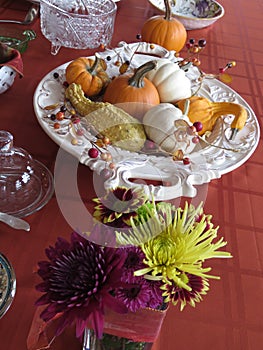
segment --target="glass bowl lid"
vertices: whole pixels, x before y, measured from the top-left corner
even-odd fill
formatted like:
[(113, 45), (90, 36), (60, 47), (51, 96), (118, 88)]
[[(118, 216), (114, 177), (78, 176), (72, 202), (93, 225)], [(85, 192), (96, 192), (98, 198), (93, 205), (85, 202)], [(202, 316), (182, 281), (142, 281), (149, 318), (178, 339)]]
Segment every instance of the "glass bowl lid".
[(28, 152), (21, 148), (14, 147), (13, 142), (13, 135), (6, 131), (0, 131), (0, 211), (14, 216), (21, 217), (29, 215), (41, 208), (48, 202), (54, 192), (53, 177), (49, 170), (41, 163), (33, 159), (31, 155)]

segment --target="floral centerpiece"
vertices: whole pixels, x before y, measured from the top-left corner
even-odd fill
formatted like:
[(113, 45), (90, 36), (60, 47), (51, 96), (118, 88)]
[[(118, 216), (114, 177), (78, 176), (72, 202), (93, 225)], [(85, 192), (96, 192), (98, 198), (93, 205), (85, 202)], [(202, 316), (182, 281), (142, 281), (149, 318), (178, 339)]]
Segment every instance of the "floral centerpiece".
[[(35, 287), (42, 295), (35, 304), (44, 308), (40, 315), (45, 324), (56, 320), (55, 336), (60, 335), (66, 327), (75, 324), (77, 337), (81, 339), (85, 333), (86, 349), (92, 348), (92, 339), (96, 339), (102, 349), (143, 349), (146, 342), (152, 342), (157, 337), (168, 306), (178, 304), (181, 311), (188, 304), (194, 307), (209, 290), (209, 279), (218, 277), (210, 273), (211, 268), (203, 266), (205, 261), (212, 258), (229, 258), (231, 254), (220, 249), (227, 244), (222, 237), (217, 240), (218, 228), (213, 226), (211, 215), (206, 215), (201, 204), (196, 208), (186, 202), (184, 208), (178, 208), (167, 202), (155, 202), (154, 198), (148, 199), (141, 189), (128, 189), (120, 186), (113, 190), (108, 190), (104, 196), (94, 199), (95, 204), (93, 216), (95, 221), (94, 226), (90, 232), (72, 233), (70, 241), (59, 237), (54, 246), (46, 249), (47, 261), (40, 261), (38, 272), (43, 281)], [(105, 240), (104, 246), (93, 243)]]

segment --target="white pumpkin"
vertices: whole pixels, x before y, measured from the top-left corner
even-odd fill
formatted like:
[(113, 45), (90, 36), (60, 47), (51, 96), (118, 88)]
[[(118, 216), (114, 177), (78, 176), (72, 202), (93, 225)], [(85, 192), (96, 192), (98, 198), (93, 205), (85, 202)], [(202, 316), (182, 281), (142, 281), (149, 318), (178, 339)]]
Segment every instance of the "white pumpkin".
[(174, 153), (175, 151), (182, 150), (184, 154), (188, 154), (192, 152), (196, 145), (196, 144), (192, 142), (193, 135), (191, 135), (187, 132), (192, 124), (186, 115), (184, 115), (180, 109), (169, 103), (161, 103), (158, 105), (153, 107), (145, 114), (143, 118), (143, 122), (144, 128), (148, 138), (154, 142), (163, 150), (169, 153)]
[(167, 59), (158, 59), (157, 62), (156, 68), (150, 71), (145, 76), (154, 84), (158, 91), (160, 98), (161, 102), (175, 103), (182, 99), (189, 98), (191, 95), (191, 82), (187, 77), (184, 71), (180, 68), (178, 64), (172, 62)]

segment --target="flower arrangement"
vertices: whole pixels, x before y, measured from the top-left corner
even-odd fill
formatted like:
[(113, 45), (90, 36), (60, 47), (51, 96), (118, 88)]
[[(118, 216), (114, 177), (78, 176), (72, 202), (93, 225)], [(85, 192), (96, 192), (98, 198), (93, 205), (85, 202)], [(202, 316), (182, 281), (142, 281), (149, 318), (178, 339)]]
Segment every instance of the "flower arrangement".
[[(43, 281), (35, 287), (43, 294), (37, 301), (36, 305), (46, 305), (40, 316), (46, 322), (57, 318), (58, 322), (55, 335), (60, 335), (67, 326), (76, 324), (76, 337), (81, 338), (86, 328), (92, 328), (97, 338), (106, 340), (109, 345), (116, 334), (112, 331), (113, 336), (103, 334), (106, 327), (108, 311), (120, 315), (130, 314), (135, 315), (142, 310), (164, 310), (170, 305), (180, 305), (180, 311), (188, 304), (194, 307), (209, 290), (209, 279), (220, 279), (210, 273), (211, 268), (203, 266), (205, 260), (213, 258), (230, 258), (231, 254), (220, 249), (227, 244), (222, 237), (217, 240), (218, 228), (213, 225), (211, 215), (206, 215), (201, 204), (196, 208), (186, 202), (184, 208), (176, 208), (172, 203), (160, 202), (147, 198), (140, 188), (129, 189), (124, 187), (118, 187), (106, 192), (105, 196), (94, 199), (94, 226), (90, 232), (72, 233), (70, 242), (59, 237), (54, 247), (46, 248), (47, 261), (40, 261), (38, 272)], [(93, 242), (102, 238), (98, 236), (111, 237), (103, 246)], [(143, 347), (131, 347), (127, 345), (126, 349), (143, 349)], [(140, 335), (131, 340), (146, 340)], [(105, 349), (119, 349), (108, 345)]]

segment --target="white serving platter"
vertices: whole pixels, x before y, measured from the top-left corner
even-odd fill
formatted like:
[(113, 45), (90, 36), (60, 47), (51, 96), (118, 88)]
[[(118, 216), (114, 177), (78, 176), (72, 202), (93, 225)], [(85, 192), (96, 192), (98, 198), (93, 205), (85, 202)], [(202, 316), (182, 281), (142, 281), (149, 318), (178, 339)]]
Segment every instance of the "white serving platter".
[[(191, 163), (185, 166), (182, 162), (175, 161), (164, 155), (151, 155), (143, 153), (131, 152), (112, 146), (108, 146), (116, 167), (112, 176), (104, 182), (105, 188), (114, 188), (118, 186), (134, 187), (142, 186), (147, 194), (153, 193), (157, 200), (167, 200), (183, 196), (194, 198), (197, 192), (196, 186), (209, 183), (210, 181), (236, 169), (246, 162), (256, 149), (260, 135), (259, 123), (252, 109), (244, 99), (232, 89), (217, 79), (205, 79), (198, 94), (216, 102), (224, 101), (240, 103), (248, 111), (248, 118), (245, 127), (239, 132), (233, 141), (229, 140), (231, 130), (230, 126), (234, 116), (228, 115), (220, 120), (220, 126), (212, 135), (210, 139), (216, 146), (197, 147), (189, 156)], [(35, 91), (33, 101), (36, 116), (40, 125), (48, 136), (59, 146), (78, 159), (80, 163), (84, 164), (98, 174), (105, 168), (105, 161), (99, 158), (93, 159), (88, 156), (88, 149), (92, 146), (87, 136), (79, 137), (80, 143), (72, 145), (72, 130), (66, 125), (63, 129), (54, 130), (54, 123), (46, 116), (51, 111), (44, 110), (45, 106), (64, 101), (64, 93), (65, 69), (69, 63), (69, 61), (47, 73), (39, 83)], [(111, 60), (107, 62), (109, 76), (118, 76), (118, 68), (115, 63), (117, 58), (125, 61), (131, 59), (131, 68), (137, 67), (148, 60), (163, 58), (176, 62), (178, 61), (174, 54), (159, 46), (145, 43), (136, 43), (128, 44), (122, 41), (117, 48), (107, 50), (99, 54), (105, 58), (110, 56)], [(190, 67), (187, 74), (190, 79), (195, 90), (199, 75), (197, 68)], [(58, 73), (59, 78), (54, 78), (54, 73)], [(133, 181), (139, 179), (140, 183)]]

